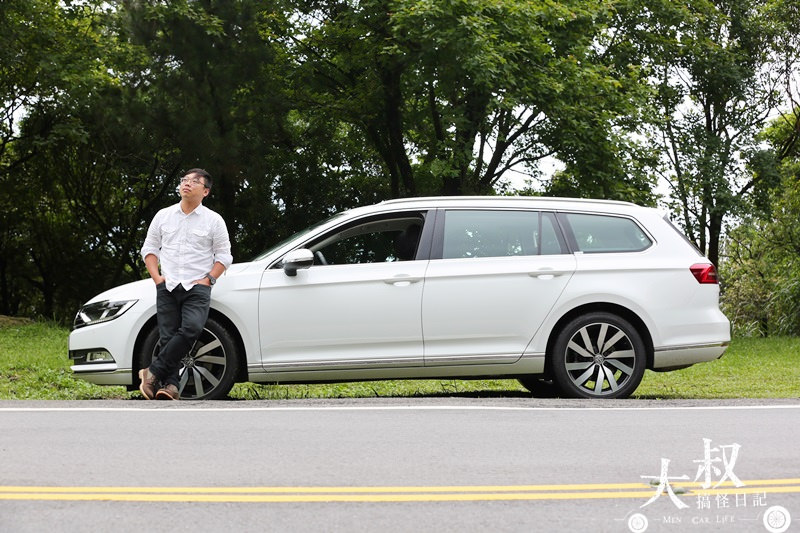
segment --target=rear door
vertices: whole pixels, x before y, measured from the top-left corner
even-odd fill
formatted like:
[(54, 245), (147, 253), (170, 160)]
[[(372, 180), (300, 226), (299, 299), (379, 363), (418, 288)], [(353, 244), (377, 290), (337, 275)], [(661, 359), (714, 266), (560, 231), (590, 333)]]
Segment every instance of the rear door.
[(539, 211), (504, 209), (449, 209), (440, 211), (437, 218), (433, 248), (426, 276), (422, 309), (425, 365), (512, 363), (519, 358), (564, 289), (575, 269), (575, 258), (568, 250), (553, 213)]

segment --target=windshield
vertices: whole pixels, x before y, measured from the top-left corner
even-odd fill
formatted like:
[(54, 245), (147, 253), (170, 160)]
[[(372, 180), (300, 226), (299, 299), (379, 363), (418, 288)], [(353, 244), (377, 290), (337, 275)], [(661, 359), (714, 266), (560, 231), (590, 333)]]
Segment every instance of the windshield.
[(275, 244), (261, 253), (254, 257), (251, 261), (258, 261), (264, 259), (272, 253), (292, 241), (300, 238), (304, 235), (311, 232), (317, 228), (343, 215), (345, 213), (338, 213), (330, 217), (308, 227)]

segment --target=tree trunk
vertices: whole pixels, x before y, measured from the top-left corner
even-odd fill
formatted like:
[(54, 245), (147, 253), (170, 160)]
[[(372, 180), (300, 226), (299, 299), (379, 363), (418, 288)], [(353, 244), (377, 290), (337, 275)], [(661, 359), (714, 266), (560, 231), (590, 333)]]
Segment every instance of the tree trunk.
[(396, 170), (403, 189), (397, 191), (397, 196), (414, 196), (416, 192), (412, 168), (408, 159), (403, 138), (403, 122), (402, 111), (403, 101), (400, 81), (402, 67), (396, 62), (391, 62), (394, 64), (384, 66), (381, 70), (381, 76), (384, 92), (384, 101), (385, 119), (388, 142), (388, 156), (390, 160), (386, 165)]
[(717, 267), (719, 264), (720, 243), (724, 213), (720, 213), (715, 210), (709, 215), (709, 230), (707, 258)]

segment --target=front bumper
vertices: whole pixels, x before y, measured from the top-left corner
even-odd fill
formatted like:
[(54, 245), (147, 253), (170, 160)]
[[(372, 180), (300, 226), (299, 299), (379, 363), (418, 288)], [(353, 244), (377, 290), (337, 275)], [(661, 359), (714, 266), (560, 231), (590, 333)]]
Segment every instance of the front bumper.
[[(133, 384), (133, 372), (134, 350), (137, 338), (151, 316), (129, 311), (117, 319), (76, 329), (70, 333), (68, 346), (70, 358), (75, 362), (71, 367), (74, 377), (99, 385), (118, 385), (127, 386)], [(105, 360), (91, 360), (93, 356), (86, 355), (105, 351), (110, 356)]]
[(128, 386), (132, 385), (132, 368), (119, 368), (116, 363), (104, 363), (102, 364), (92, 364), (74, 365), (70, 367), (73, 372), (74, 377), (88, 382), (100, 385), (111, 385)]

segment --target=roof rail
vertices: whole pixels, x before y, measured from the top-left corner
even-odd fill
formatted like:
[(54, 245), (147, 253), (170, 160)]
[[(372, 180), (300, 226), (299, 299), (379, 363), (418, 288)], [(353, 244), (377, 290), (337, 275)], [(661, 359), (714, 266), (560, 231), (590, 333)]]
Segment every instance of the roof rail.
[(455, 200), (477, 201), (487, 200), (508, 201), (517, 200), (551, 202), (558, 203), (562, 202), (566, 203), (568, 202), (572, 203), (576, 202), (589, 204), (593, 203), (619, 205), (632, 206), (638, 205), (631, 202), (616, 200), (581, 198), (555, 197), (535, 196), (438, 196), (416, 197), (409, 197), (386, 200), (381, 202), (381, 204), (397, 204), (415, 202)]

